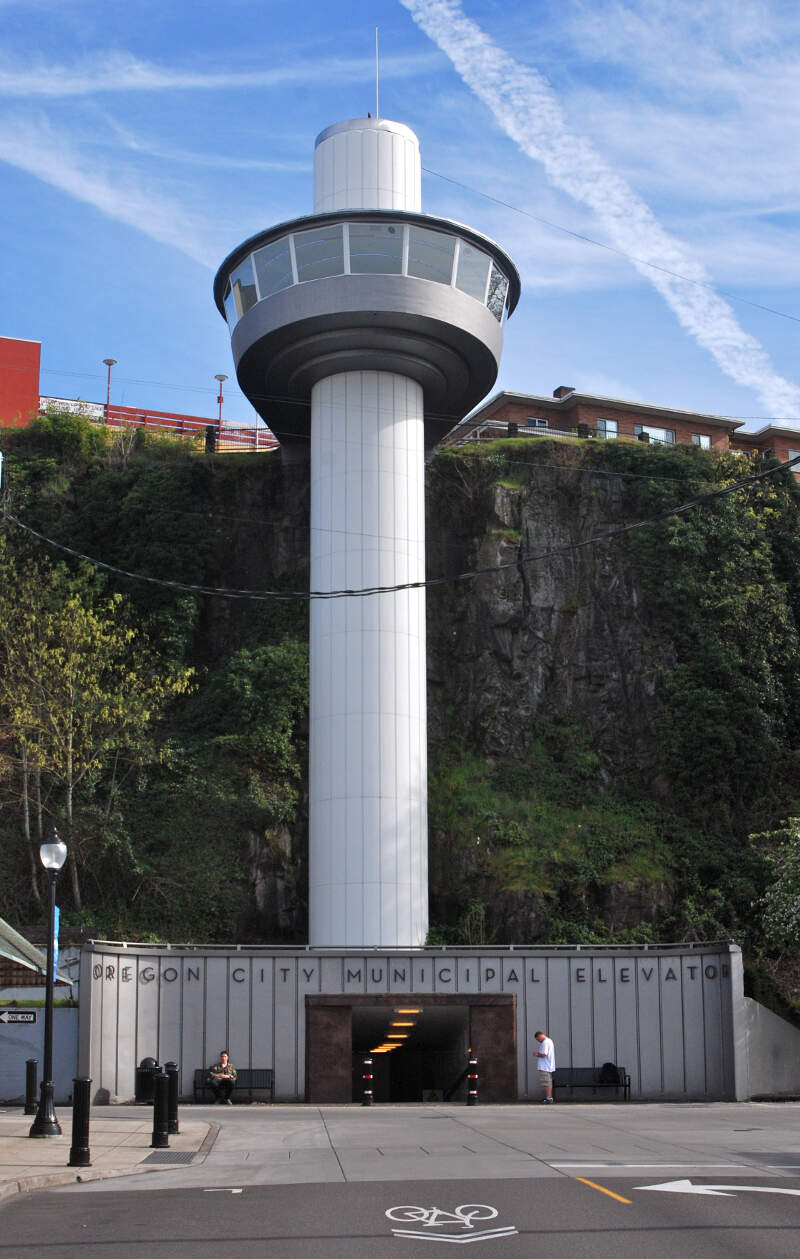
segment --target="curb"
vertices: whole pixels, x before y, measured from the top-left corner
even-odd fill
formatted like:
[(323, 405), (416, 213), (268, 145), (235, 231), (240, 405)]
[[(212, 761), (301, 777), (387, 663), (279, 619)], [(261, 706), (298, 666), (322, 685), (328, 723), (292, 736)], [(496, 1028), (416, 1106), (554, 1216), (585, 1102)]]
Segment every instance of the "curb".
[[(33, 1192), (37, 1190), (73, 1184), (79, 1184), (140, 1174), (169, 1172), (175, 1170), (175, 1166), (145, 1166), (139, 1164), (123, 1168), (75, 1168), (29, 1176), (0, 1182), (0, 1204), (16, 1195)], [(209, 1122), (207, 1132), (199, 1147), (194, 1153), (192, 1165), (204, 1162), (216, 1142), (221, 1129), (219, 1124)]]

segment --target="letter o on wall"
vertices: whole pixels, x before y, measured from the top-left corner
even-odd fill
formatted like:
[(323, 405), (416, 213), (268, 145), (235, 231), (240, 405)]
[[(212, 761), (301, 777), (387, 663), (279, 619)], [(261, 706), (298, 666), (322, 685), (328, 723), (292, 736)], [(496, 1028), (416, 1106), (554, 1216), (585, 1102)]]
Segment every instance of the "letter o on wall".
[(715, 979), (717, 976), (717, 967), (713, 965), (707, 965), (704, 969), (704, 974), (706, 978), (711, 979)]
[(172, 967), (168, 967), (163, 971), (162, 976), (165, 982), (174, 982), (178, 977), (178, 972), (176, 968)]
[(98, 979), (102, 978), (103, 973), (103, 969), (102, 964), (96, 963), (93, 967), (93, 978)]

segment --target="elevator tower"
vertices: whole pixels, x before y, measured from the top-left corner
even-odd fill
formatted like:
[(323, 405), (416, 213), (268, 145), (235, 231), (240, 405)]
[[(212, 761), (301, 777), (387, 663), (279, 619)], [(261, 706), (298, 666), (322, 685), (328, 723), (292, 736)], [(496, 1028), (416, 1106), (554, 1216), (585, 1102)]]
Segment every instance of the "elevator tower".
[(313, 593), (388, 587), (383, 593), (312, 599), (310, 625), (309, 880), (309, 943), (321, 947), (418, 947), (425, 943), (428, 921), (424, 455), (489, 390), (497, 377), (505, 320), (517, 303), (520, 287), (515, 265), (493, 241), (455, 222), (421, 213), (421, 169), (417, 136), (404, 124), (367, 117), (334, 124), (317, 137), (314, 159), (314, 214), (273, 227), (247, 240), (226, 258), (215, 277), (215, 300), (230, 329), (238, 382), (248, 399), (277, 435), (285, 452), (310, 449), (311, 505), (310, 586)]

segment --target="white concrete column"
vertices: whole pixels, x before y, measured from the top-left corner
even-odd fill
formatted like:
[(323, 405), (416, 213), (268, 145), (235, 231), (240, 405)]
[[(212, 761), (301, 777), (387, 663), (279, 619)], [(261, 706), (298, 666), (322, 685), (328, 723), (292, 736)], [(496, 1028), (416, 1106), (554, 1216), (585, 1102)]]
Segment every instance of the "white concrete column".
[[(428, 926), (427, 857), (427, 756), (425, 589), (390, 594), (311, 601), (309, 940), (313, 946), (415, 947), (424, 944)], [(357, 589), (425, 580), (423, 393), (420, 385), (398, 374), (366, 371), (342, 373), (319, 382), (312, 391), (311, 434), (311, 590)]]

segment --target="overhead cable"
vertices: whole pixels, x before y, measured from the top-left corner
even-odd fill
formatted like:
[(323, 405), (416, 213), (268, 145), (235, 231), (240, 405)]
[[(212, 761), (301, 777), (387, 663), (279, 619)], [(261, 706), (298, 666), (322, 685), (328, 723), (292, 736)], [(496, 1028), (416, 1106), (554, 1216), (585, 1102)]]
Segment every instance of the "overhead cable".
[(301, 602), (347, 598), (358, 598), (418, 589), (424, 589), (459, 582), (471, 581), (478, 577), (524, 567), (573, 553), (601, 543), (609, 542), (658, 522), (685, 514), (704, 503), (730, 495), (744, 489), (800, 462), (800, 455), (739, 481), (699, 495), (674, 508), (669, 508), (641, 520), (586, 539), (536, 554), (520, 555), (512, 561), (418, 581), (391, 585), (321, 591), (250, 590), (192, 584), (135, 573), (90, 556), (44, 535), (5, 510), (0, 513), (5, 520), (47, 545), (83, 562), (132, 580), (193, 594), (199, 594), (235, 600)]

